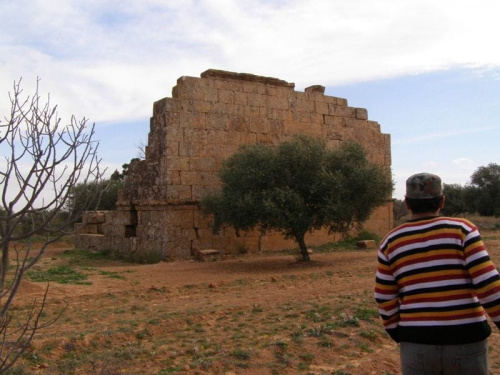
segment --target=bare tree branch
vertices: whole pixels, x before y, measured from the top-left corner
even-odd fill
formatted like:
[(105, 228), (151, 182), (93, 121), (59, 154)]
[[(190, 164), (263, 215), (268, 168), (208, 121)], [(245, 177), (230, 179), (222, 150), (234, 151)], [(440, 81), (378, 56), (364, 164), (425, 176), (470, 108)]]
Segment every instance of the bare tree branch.
[[(89, 125), (87, 118), (79, 120), (72, 116), (68, 125), (63, 125), (57, 113), (57, 106), (50, 105), (50, 95), (44, 102), (39, 95), (39, 78), (35, 90), (33, 96), (25, 96), (21, 87), (21, 80), (14, 82), (13, 90), (9, 95), (11, 106), (9, 115), (0, 122), (0, 248), (1, 252), (0, 271), (0, 374), (10, 368), (27, 349), (36, 331), (46, 326), (40, 322), (41, 313), (46, 305), (48, 288), (44, 295), (42, 304), (38, 306), (34, 303), (31, 312), (21, 321), (17, 321), (11, 309), (26, 271), (35, 265), (44, 253), (48, 245), (71, 231), (74, 223), (82, 213), (65, 209), (69, 200), (74, 199), (74, 188), (77, 183), (99, 183), (104, 172), (99, 168), (100, 160), (97, 155), (98, 143), (93, 140), (95, 133), (95, 124)], [(86, 210), (95, 197), (88, 196), (79, 211)], [(42, 242), (34, 246), (31, 240), (34, 235), (42, 236)]]
[(136, 153), (138, 159), (142, 160), (146, 159), (146, 152), (147, 144), (142, 140), (136, 144), (137, 150), (137, 155)]

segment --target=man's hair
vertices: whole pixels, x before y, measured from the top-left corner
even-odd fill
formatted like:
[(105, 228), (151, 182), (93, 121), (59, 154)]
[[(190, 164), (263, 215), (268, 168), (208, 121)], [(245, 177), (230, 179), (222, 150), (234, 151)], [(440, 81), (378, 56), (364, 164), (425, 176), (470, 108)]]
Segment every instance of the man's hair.
[(434, 198), (426, 199), (416, 199), (405, 197), (406, 201), (410, 209), (414, 214), (429, 213), (434, 213), (439, 209), (443, 195)]

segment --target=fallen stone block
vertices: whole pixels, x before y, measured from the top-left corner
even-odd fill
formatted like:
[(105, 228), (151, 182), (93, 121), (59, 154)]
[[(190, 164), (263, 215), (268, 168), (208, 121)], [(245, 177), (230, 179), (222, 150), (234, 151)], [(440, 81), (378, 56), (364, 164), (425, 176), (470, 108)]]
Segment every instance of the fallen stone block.
[(208, 249), (204, 250), (201, 250), (197, 252), (196, 260), (203, 262), (219, 260), (221, 259), (221, 256), (219, 251), (214, 249)]
[(362, 241), (358, 241), (357, 244), (358, 248), (368, 248), (366, 249), (376, 248), (376, 244), (374, 240), (360, 240)]

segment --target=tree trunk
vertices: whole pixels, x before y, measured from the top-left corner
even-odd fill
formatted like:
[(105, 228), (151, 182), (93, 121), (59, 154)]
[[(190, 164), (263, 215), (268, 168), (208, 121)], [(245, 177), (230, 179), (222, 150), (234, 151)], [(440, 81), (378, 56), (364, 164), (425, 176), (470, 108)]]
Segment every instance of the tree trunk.
[(0, 290), (4, 291), (5, 285), (5, 280), (9, 265), (9, 243), (10, 242), (6, 241), (2, 244), (2, 250), (1, 248), (2, 253), (0, 267)]
[(296, 236), (296, 240), (299, 246), (303, 261), (310, 261), (310, 257), (304, 240), (304, 234), (300, 235), (298, 235)]

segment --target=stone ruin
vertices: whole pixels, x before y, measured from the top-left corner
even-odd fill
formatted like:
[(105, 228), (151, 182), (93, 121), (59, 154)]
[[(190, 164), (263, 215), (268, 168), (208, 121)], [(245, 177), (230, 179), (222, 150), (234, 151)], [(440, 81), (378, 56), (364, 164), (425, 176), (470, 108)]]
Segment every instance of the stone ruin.
[[(294, 240), (285, 240), (280, 234), (267, 232), (264, 236), (257, 229), (247, 232), (238, 231), (225, 226), (217, 236), (211, 232), (211, 219), (202, 214), (199, 203), (204, 194), (220, 187), (217, 172), (224, 160), (237, 151), (241, 145), (259, 142), (270, 145), (276, 145), (298, 133), (322, 138), (328, 147), (338, 147), (341, 142), (353, 140), (361, 144), (367, 152), (369, 161), (390, 169), (391, 163), (390, 135), (381, 133), (379, 123), (368, 120), (367, 109), (349, 107), (346, 99), (324, 95), (324, 86), (311, 86), (300, 92), (294, 90), (295, 85), (279, 79), (210, 69), (201, 74), (201, 78), (181, 76), (172, 91), (172, 98), (164, 98), (154, 103), (145, 155), (145, 159), (131, 164), (124, 188), (119, 194), (116, 210), (85, 212), (82, 224), (77, 224), (76, 247), (98, 250), (111, 250), (121, 253), (156, 252), (165, 260), (190, 258), (207, 249), (215, 249), (224, 254), (230, 254), (296, 248)], [(376, 210), (364, 225), (364, 229), (382, 235), (393, 227), (392, 202), (389, 198), (387, 203)], [(328, 234), (326, 229), (307, 234), (306, 243), (313, 246), (339, 240), (339, 234)]]

